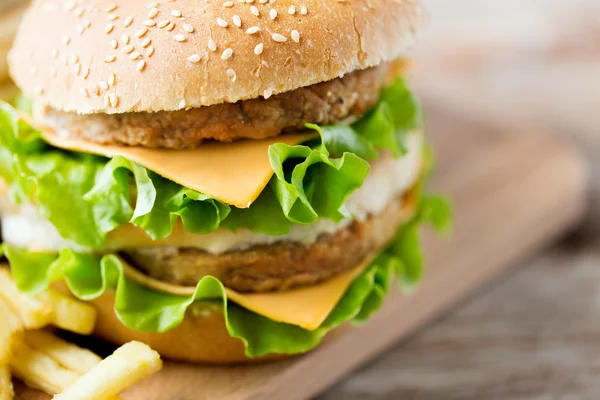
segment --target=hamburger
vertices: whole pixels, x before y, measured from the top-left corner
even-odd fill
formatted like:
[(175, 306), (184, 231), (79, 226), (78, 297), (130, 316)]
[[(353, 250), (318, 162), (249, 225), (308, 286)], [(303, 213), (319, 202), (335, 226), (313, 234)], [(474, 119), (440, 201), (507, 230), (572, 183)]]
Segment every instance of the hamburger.
[(448, 208), (441, 198), (424, 195), (423, 186), (431, 158), (424, 141), (421, 107), (406, 83), (408, 56), (426, 19), (418, 0), (340, 0), (130, 1), (124, 2), (35, 0), (23, 19), (9, 57), (10, 73), (31, 107), (0, 106), (0, 175), (4, 182), (1, 206), (4, 252), (19, 290), (36, 295), (54, 286), (97, 307), (96, 335), (115, 344), (139, 339), (169, 358), (196, 362), (231, 363), (303, 353), (316, 347), (324, 336), (345, 322), (362, 323), (378, 310), (389, 291), (412, 286), (421, 278), (422, 260), (417, 229), (426, 220), (441, 228), (447, 227)]

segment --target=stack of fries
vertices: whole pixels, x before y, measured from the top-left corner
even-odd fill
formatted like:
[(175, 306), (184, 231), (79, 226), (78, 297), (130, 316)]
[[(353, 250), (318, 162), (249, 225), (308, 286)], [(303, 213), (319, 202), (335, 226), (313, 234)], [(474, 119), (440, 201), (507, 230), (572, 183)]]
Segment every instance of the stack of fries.
[(116, 399), (118, 394), (129, 386), (159, 370), (162, 365), (159, 355), (146, 345), (138, 342), (131, 342), (122, 346), (104, 360), (89, 350), (81, 348), (62, 339), (42, 328), (52, 326), (80, 334), (90, 334), (93, 330), (96, 318), (96, 310), (90, 306), (53, 290), (49, 290), (42, 296), (34, 298), (20, 292), (13, 281), (7, 268), (0, 268), (0, 400), (13, 399), (14, 393), (11, 378), (11, 374), (20, 379), (27, 385), (53, 395), (54, 399), (69, 400), (91, 400)]

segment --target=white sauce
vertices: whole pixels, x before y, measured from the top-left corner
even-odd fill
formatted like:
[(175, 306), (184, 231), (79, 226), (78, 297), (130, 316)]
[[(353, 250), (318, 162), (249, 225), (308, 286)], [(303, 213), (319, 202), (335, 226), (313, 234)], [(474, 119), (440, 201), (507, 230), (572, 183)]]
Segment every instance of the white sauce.
[[(423, 138), (421, 134), (414, 134), (409, 137), (408, 144), (409, 152), (397, 160), (389, 155), (382, 155), (379, 160), (373, 162), (369, 174), (362, 187), (350, 195), (345, 204), (346, 209), (356, 220), (363, 221), (368, 215), (381, 212), (390, 201), (412, 187), (421, 173), (422, 151), (422, 142)], [(337, 224), (329, 220), (322, 219), (311, 225), (293, 225), (289, 233), (281, 236), (272, 236), (254, 233), (246, 229), (241, 229), (234, 233), (223, 229), (204, 235), (187, 234), (186, 247), (192, 242), (194, 247), (214, 253), (219, 253), (231, 250), (238, 250), (261, 244), (269, 244), (282, 241), (292, 241), (310, 244), (315, 242), (322, 233), (332, 233), (348, 225), (353, 220), (347, 219)], [(76, 250), (86, 250), (62, 238), (51, 224), (31, 204), (20, 208), (19, 213), (12, 213), (2, 216), (2, 228), (4, 241), (14, 246), (56, 251), (67, 246)]]

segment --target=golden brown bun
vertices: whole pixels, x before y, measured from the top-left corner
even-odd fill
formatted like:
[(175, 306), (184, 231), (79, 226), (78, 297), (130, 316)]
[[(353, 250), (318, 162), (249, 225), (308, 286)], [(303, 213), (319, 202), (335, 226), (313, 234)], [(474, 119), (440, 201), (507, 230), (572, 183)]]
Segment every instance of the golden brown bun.
[[(10, 56), (10, 73), (26, 95), (58, 110), (83, 114), (170, 111), (268, 96), (340, 77), (352, 71), (378, 65), (405, 55), (412, 46), (425, 19), (419, 0), (289, 0), (241, 2), (237, 0), (179, 0), (175, 2), (140, 0), (118, 2), (99, 0), (79, 4), (74, 1), (54, 2), (37, 0), (25, 16)], [(216, 52), (209, 49), (209, 40), (216, 42)], [(277, 10), (277, 16), (271, 20), (270, 11)], [(246, 31), (258, 26), (259, 32)], [(257, 48), (262, 43), (262, 53)]]
[(90, 302), (98, 311), (98, 315), (94, 335), (118, 345), (134, 340), (144, 342), (157, 351), (165, 358), (175, 360), (199, 363), (226, 364), (256, 362), (285, 357), (280, 355), (249, 359), (245, 356), (243, 343), (238, 339), (232, 338), (226, 329), (221, 306), (214, 304), (207, 305), (195, 304), (189, 308), (183, 321), (178, 327), (164, 333), (145, 333), (132, 330), (123, 325), (117, 318), (114, 311), (114, 292), (110, 291)]

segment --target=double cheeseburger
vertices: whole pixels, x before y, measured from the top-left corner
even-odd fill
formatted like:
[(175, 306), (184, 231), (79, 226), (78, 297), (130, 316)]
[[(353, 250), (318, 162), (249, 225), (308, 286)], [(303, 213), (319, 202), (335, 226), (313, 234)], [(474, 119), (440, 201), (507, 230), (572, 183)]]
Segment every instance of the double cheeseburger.
[(386, 295), (401, 283), (409, 286), (420, 279), (421, 263), (417, 227), (425, 220), (443, 228), (447, 210), (442, 200), (424, 196), (421, 189), (428, 165), (419, 106), (406, 84), (407, 56), (425, 19), (420, 3), (413, 0), (182, 0), (78, 1), (36, 0), (25, 15), (9, 57), (11, 74), (31, 106), (16, 109), (4, 103), (0, 107), (0, 173), (5, 187), (1, 209), (4, 250), (19, 290), (35, 295), (55, 286), (98, 308), (97, 335), (111, 342), (144, 341), (168, 358), (192, 361), (228, 363), (306, 352), (315, 347), (328, 332), (347, 322), (364, 323), (381, 305)]

